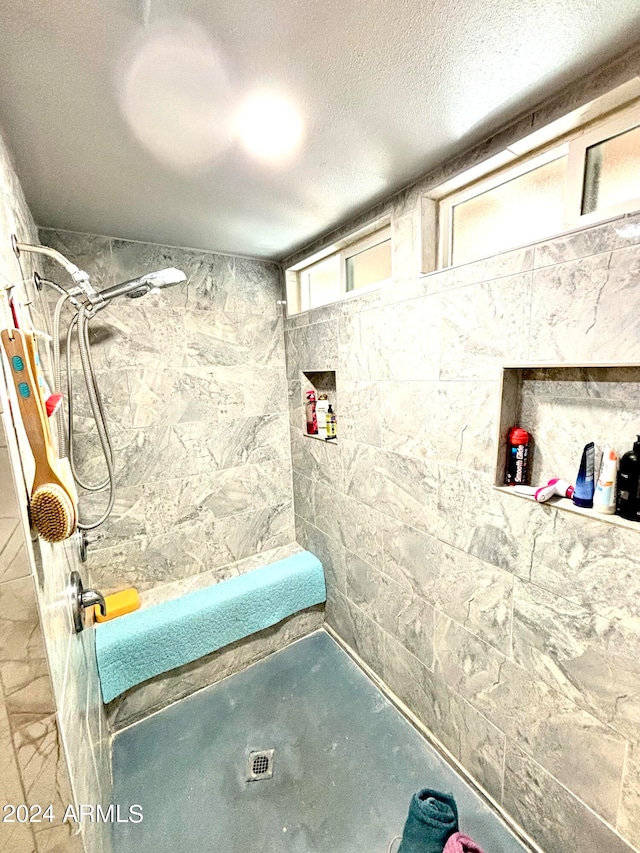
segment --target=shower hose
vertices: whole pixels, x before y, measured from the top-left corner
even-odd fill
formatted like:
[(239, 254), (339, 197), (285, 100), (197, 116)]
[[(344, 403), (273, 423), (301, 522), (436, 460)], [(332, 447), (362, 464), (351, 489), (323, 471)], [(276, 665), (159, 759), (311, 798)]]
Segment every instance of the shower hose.
[[(58, 448), (60, 457), (67, 456), (74, 479), (79, 486), (86, 491), (93, 492), (102, 491), (108, 487), (109, 495), (106, 509), (98, 520), (90, 522), (79, 520), (78, 527), (82, 530), (92, 530), (104, 523), (113, 509), (115, 498), (115, 466), (112, 440), (107, 423), (102, 399), (96, 377), (89, 339), (89, 322), (92, 315), (87, 316), (87, 306), (79, 306), (68, 327), (66, 337), (67, 424), (62, 405), (57, 414)], [(74, 391), (72, 371), (71, 348), (74, 329), (76, 331), (81, 363), (87, 394), (107, 469), (107, 477), (101, 483), (91, 484), (83, 481), (79, 475), (75, 457), (74, 400)], [(53, 379), (55, 392), (60, 393), (62, 385), (62, 373), (60, 347), (61, 316), (65, 303), (70, 299), (69, 295), (64, 295), (57, 301), (54, 312), (53, 335)]]

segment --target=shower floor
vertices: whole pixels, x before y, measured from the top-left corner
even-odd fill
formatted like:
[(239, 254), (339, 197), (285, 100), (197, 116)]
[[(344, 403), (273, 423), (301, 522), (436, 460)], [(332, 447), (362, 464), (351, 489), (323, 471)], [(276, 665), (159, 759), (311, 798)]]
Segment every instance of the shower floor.
[[(386, 853), (393, 837), (401, 833), (412, 793), (424, 786), (453, 792), (459, 807), (461, 829), (476, 839), (488, 853), (523, 853), (525, 849), (466, 783), (453, 771), (326, 632), (320, 630), (242, 672), (185, 699), (120, 733), (113, 742), (114, 802), (125, 806), (141, 803), (145, 820), (139, 824), (114, 824), (114, 853), (349, 853)], [(275, 749), (273, 778), (246, 782), (247, 758), (250, 750)]]

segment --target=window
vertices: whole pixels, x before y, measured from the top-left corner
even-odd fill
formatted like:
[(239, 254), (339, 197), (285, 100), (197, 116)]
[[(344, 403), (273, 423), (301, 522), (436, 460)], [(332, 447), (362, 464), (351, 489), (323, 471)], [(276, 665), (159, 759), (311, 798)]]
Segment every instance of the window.
[(439, 205), (439, 266), (459, 265), (541, 240), (569, 229), (640, 209), (640, 105), (633, 106), (565, 136), (566, 141), (551, 143), (540, 153), (523, 157), (495, 174), (441, 199)]
[(381, 227), (379, 222), (366, 229), (370, 232), (364, 236), (362, 232), (326, 250), (321, 257), (316, 256), (289, 269), (286, 274), (288, 315), (292, 315), (380, 287), (391, 280), (391, 229), (389, 223)]

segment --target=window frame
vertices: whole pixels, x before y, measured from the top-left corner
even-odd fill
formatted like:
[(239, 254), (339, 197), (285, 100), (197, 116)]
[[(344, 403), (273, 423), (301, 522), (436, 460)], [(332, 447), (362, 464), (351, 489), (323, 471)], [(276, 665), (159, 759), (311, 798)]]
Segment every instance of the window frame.
[[(640, 210), (640, 196), (619, 204), (583, 214), (582, 206), (586, 175), (586, 151), (592, 146), (640, 126), (640, 100), (613, 112), (548, 143), (544, 147), (516, 158), (493, 173), (439, 198), (437, 202), (437, 269), (444, 269), (453, 265), (453, 212), (456, 205), (483, 194), (550, 162), (566, 154), (568, 158), (563, 190), (562, 233)], [(511, 251), (529, 243), (504, 246), (499, 252)], [(474, 259), (460, 262), (456, 266), (483, 260), (481, 256)], [(556, 236), (559, 232), (550, 232), (543, 240)]]
[[(341, 247), (335, 246), (287, 270), (287, 274), (293, 273), (296, 278), (294, 287), (297, 287), (297, 299), (292, 301), (288, 293), (287, 306), (288, 310), (291, 302), (295, 301), (299, 310), (287, 312), (287, 316), (291, 316), (338, 302), (374, 291), (389, 284), (393, 280), (393, 276), (353, 290), (347, 290), (347, 277), (346, 268), (348, 259), (380, 244), (392, 241), (392, 231), (390, 218), (386, 216), (382, 223), (376, 223), (372, 231), (371, 225), (341, 242)], [(324, 305), (311, 307), (311, 296), (308, 273), (331, 258), (338, 258), (339, 266), (339, 295), (337, 299)], [(391, 244), (391, 260), (393, 268), (393, 253)]]

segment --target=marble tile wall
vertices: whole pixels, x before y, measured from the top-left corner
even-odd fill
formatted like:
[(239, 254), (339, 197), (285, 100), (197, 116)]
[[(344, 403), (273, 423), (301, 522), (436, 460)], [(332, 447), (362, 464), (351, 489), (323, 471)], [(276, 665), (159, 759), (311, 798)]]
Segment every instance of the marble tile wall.
[[(132, 584), (142, 590), (220, 567), (294, 540), (286, 378), (282, 326), (280, 270), (276, 265), (247, 259), (65, 232), (40, 230), (41, 241), (60, 250), (89, 273), (96, 290), (162, 267), (176, 266), (186, 271), (188, 282), (142, 299), (116, 301), (92, 321), (93, 354), (115, 447), (117, 496), (114, 514), (91, 539), (86, 570), (93, 586), (107, 591)], [(95, 482), (104, 472), (84, 396), (80, 396), (77, 423), (77, 460), (82, 474)], [(104, 494), (80, 493), (80, 509), (85, 518), (97, 517), (105, 504)], [(47, 266), (48, 273), (61, 280), (65, 273)]]
[[(69, 568), (78, 562), (73, 552), (60, 546), (42, 548), (30, 539), (26, 508), (26, 488), (22, 465), (29, 466), (20, 431), (15, 430), (7, 402), (10, 396), (3, 368), (0, 372), (1, 427), (0, 438), (0, 804), (53, 805), (54, 822), (0, 824), (0, 849), (19, 853), (79, 853), (85, 848), (77, 824), (61, 822), (67, 804), (78, 802), (97, 803), (110, 796), (110, 771), (106, 726), (100, 731), (103, 712), (99, 703), (94, 670), (86, 663), (83, 638), (72, 637), (69, 608), (64, 596)], [(14, 295), (23, 303), (31, 299), (30, 315), (36, 328), (44, 328), (46, 311), (28, 285), (33, 268), (28, 258), (23, 256), (21, 269), (11, 249), (9, 236), (13, 231), (24, 241), (38, 241), (36, 232), (6, 148), (0, 137), (0, 286), (15, 285)], [(100, 853), (109, 849), (101, 826), (84, 823), (82, 828), (88, 849)], [(10, 323), (2, 301), (2, 325)]]
[[(329, 587), (327, 621), (395, 691), (475, 777), (549, 853), (577, 848), (594, 853), (640, 847), (640, 532), (525, 502), (491, 488), (500, 373), (503, 363), (640, 362), (640, 218), (637, 214), (455, 269), (403, 279), (379, 292), (286, 319), (285, 326), (297, 541), (324, 559)], [(335, 370), (340, 413), (337, 443), (329, 446), (303, 437), (302, 370)], [(564, 401), (565, 427), (578, 433), (583, 428), (581, 411)], [(612, 422), (614, 404), (608, 391), (606, 416)], [(627, 384), (638, 408), (637, 390), (633, 380)]]

